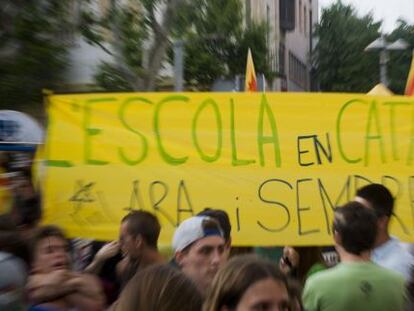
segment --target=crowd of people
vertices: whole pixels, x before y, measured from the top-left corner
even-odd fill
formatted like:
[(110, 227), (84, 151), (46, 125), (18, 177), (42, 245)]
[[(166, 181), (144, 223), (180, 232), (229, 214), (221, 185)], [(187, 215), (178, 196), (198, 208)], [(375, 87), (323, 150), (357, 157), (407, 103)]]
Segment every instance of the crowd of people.
[[(165, 258), (160, 252), (157, 245), (161, 227), (156, 215), (144, 210), (132, 211), (121, 220), (119, 239), (105, 244), (94, 242), (92, 249), (96, 250), (90, 261), (82, 264), (75, 265), (71, 244), (59, 227), (51, 225), (42, 226), (30, 219), (30, 226), (25, 226), (15, 213), (0, 215), (0, 310), (9, 311), (29, 310), (34, 311), (92, 311), (96, 310), (123, 311), (135, 310), (146, 311), (202, 311), (260, 310), (323, 311), (352, 310), (399, 311), (414, 310), (413, 257), (406, 247), (388, 232), (389, 224), (393, 213), (394, 199), (387, 188), (379, 184), (370, 184), (359, 189), (353, 201), (335, 209), (332, 227), (334, 245), (340, 260), (333, 268), (326, 262), (319, 247), (297, 247), (285, 246), (279, 262), (274, 262), (254, 254), (235, 255), (232, 250), (231, 225), (228, 215), (222, 210), (207, 209), (198, 214), (183, 221), (176, 229), (171, 243), (173, 252), (172, 258)], [(34, 202), (26, 200), (18, 204), (28, 205)]]

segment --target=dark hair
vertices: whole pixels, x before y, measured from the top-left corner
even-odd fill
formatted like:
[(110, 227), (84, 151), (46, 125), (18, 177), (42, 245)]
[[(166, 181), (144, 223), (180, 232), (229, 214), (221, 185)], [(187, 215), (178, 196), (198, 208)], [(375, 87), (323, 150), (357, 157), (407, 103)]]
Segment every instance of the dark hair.
[(409, 280), (406, 285), (407, 304), (407, 309), (405, 310), (414, 310), (414, 266), (412, 266), (410, 270), (410, 276)]
[(301, 283), (299, 283), (299, 281), (292, 278), (288, 278), (287, 281), (287, 288), (289, 295), (290, 302), (291, 308), (288, 310), (295, 311), (299, 311), (304, 310), (302, 302), (302, 291), (303, 289)]
[(348, 252), (359, 256), (362, 252), (367, 251), (373, 248), (377, 232), (377, 218), (374, 211), (357, 202), (351, 202), (346, 204), (342, 207), (335, 210), (335, 213), (333, 225), (333, 229), (339, 234), (341, 241), (341, 246)]
[(68, 245), (69, 247), (69, 243), (65, 235), (63, 230), (57, 226), (53, 225), (48, 225), (40, 227), (39, 227), (34, 235), (32, 242), (32, 247), (33, 255), (35, 251), (39, 242), (46, 238), (53, 237), (55, 237), (64, 240)]
[(321, 247), (313, 246), (304, 246), (302, 247), (294, 247), (294, 250), (298, 253), (299, 257), (299, 262), (295, 270), (296, 274), (295, 275), (299, 281), (300, 281), (304, 284), (308, 275), (308, 273), (312, 266), (319, 262), (322, 266), (326, 266), (325, 260), (323, 258), (322, 254)]
[(231, 231), (231, 225), (228, 214), (224, 211), (219, 209), (213, 209), (207, 208), (196, 215), (198, 216), (208, 216), (216, 220), (219, 224), (223, 232), (223, 237), (227, 243), (230, 241)]
[(389, 217), (393, 214), (394, 199), (390, 191), (384, 186), (380, 184), (371, 184), (361, 188), (357, 190), (356, 195), (368, 201), (371, 205), (371, 206), (375, 211), (377, 216), (380, 217), (385, 216)]
[(187, 311), (200, 310), (202, 305), (202, 297), (195, 284), (180, 271), (168, 265), (153, 265), (137, 273), (130, 281), (122, 293), (118, 305), (115, 310), (126, 311), (133, 311), (137, 310), (144, 311), (150, 311), (154, 310), (161, 311)]
[(0, 215), (0, 250), (11, 254), (25, 261), (25, 262), (30, 267), (32, 257), (29, 246), (24, 240), (13, 221), (12, 217), (8, 215)]
[(275, 264), (265, 259), (260, 258), (254, 255), (244, 255), (234, 257), (227, 262), (219, 271), (215, 277), (204, 304), (203, 309), (205, 311), (220, 311), (224, 306), (231, 310), (235, 309), (245, 292), (256, 282), (269, 278), (271, 278), (282, 283), (287, 288), (287, 282), (286, 278), (277, 268)]
[(21, 195), (17, 195), (15, 198), (15, 203), (13, 207), (14, 212), (17, 214), (17, 225), (20, 226), (25, 225), (31, 227), (35, 226), (40, 221), (42, 216), (42, 212), (40, 196), (36, 194), (27, 198)]
[(156, 216), (149, 212), (141, 210), (137, 211), (132, 211), (122, 219), (122, 223), (127, 222), (127, 229), (128, 233), (134, 237), (141, 235), (145, 241), (148, 246), (155, 248), (157, 247), (157, 243), (161, 228), (158, 220)]

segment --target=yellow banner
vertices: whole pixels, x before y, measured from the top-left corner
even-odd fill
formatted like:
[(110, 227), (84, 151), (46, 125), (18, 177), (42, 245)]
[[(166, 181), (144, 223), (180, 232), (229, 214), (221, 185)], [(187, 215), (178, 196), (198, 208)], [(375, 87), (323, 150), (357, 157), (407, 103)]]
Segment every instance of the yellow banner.
[(407, 241), (412, 241), (414, 222), (414, 101), (407, 97), (377, 97), (358, 94), (200, 93), (107, 93), (109, 94), (57, 95), (49, 97), (49, 124), (46, 148), (47, 168), (44, 193), (45, 222), (61, 225), (72, 236), (109, 240), (117, 237), (121, 218), (130, 210), (142, 209), (154, 212), (162, 222), (161, 245), (170, 244), (175, 227), (182, 221), (208, 207), (226, 210), (231, 220), (234, 245), (319, 245), (332, 243), (331, 221), (334, 207), (353, 199), (356, 189), (371, 182), (383, 183), (397, 197), (395, 215), (392, 220), (392, 233)]

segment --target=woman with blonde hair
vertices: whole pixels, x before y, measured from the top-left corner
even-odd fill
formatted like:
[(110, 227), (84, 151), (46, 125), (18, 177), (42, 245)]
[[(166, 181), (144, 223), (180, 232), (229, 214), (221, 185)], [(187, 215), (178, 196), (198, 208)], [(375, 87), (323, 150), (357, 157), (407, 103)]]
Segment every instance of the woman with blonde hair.
[(122, 292), (118, 301), (112, 310), (119, 311), (177, 311), (196, 311), (201, 310), (202, 304), (202, 299), (201, 295), (193, 282), (184, 275), (183, 273), (172, 267), (164, 264), (165, 265), (154, 265), (144, 269), (136, 274), (128, 283)]
[(217, 274), (203, 306), (203, 311), (242, 311), (246, 310), (277, 311), (282, 311), (289, 310), (289, 300), (286, 277), (282, 274), (272, 262), (257, 257), (253, 255), (246, 255), (232, 258)]

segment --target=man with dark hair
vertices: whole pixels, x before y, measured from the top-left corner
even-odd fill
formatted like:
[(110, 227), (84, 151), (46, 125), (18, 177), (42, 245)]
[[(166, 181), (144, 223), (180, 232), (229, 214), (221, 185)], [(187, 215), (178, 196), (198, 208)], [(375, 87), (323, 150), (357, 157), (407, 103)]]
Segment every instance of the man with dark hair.
[(221, 266), (227, 261), (228, 255), (226, 251), (224, 235), (218, 222), (211, 217), (203, 216), (195, 216), (183, 221), (176, 230), (173, 238), (172, 245), (174, 252), (174, 262), (197, 286), (201, 293), (205, 294), (211, 284), (214, 277)]
[(70, 270), (70, 262), (69, 245), (62, 230), (54, 226), (46, 226), (39, 229), (33, 240), (33, 255), (32, 274), (30, 275), (27, 287), (29, 294), (30, 302), (35, 305), (29, 310), (82, 310), (86, 311), (93, 310), (103, 310), (104, 304), (104, 300), (99, 282), (94, 276), (86, 274), (77, 273)]
[(122, 286), (125, 286), (128, 281), (134, 276), (136, 272), (150, 265), (164, 262), (164, 259), (158, 251), (157, 244), (161, 228), (157, 217), (151, 213), (146, 211), (133, 211), (124, 217), (121, 222), (120, 237), (119, 241), (122, 252), (126, 255), (125, 259), (121, 262), (120, 270), (122, 274)]
[(104, 246), (96, 255), (93, 262), (84, 270), (93, 273), (98, 274), (107, 260), (115, 256), (121, 251), (125, 257), (117, 266), (117, 274), (122, 287), (124, 287), (137, 271), (156, 263), (162, 263), (164, 260), (157, 248), (157, 243), (161, 228), (156, 216), (149, 212), (140, 210), (131, 212), (122, 219), (121, 223), (119, 241), (114, 241)]
[(413, 259), (410, 253), (403, 247), (398, 239), (389, 235), (389, 225), (392, 214), (393, 216), (394, 202), (394, 198), (387, 188), (380, 184), (370, 184), (357, 190), (355, 201), (359, 202), (364, 206), (373, 210), (377, 217), (377, 234), (373, 251), (371, 254), (372, 261), (384, 267), (398, 272), (402, 274), (407, 281), (410, 277), (410, 274), (413, 263)]
[(395, 272), (376, 265), (370, 261), (370, 251), (374, 245), (377, 232), (377, 220), (374, 211), (366, 208), (358, 202), (351, 202), (340, 208), (336, 209), (333, 224), (333, 230), (335, 245), (342, 262), (335, 267), (311, 276), (306, 282), (303, 294), (303, 301), (306, 311), (334, 311), (345, 310), (360, 311), (364, 310), (387, 311), (404, 311), (405, 298), (404, 280), (402, 276)]

